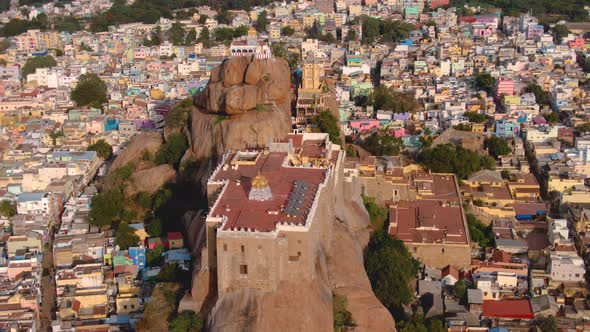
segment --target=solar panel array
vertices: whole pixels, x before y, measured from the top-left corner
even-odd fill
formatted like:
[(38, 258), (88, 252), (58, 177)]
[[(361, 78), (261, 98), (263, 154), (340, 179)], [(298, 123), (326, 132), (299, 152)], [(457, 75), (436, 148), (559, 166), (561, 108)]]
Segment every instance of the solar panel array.
[(310, 188), (310, 184), (304, 181), (298, 180), (294, 182), (294, 187), (292, 191), (289, 195), (288, 201), (286, 206), (284, 210), (285, 214), (290, 217), (297, 217), (301, 212), (304, 200), (306, 195)]

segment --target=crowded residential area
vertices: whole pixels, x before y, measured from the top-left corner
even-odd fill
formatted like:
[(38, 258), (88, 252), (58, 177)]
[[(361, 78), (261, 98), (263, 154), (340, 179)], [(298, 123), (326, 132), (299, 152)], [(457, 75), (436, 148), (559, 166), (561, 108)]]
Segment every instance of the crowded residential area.
[[(583, 0), (566, 0), (559, 7), (549, 1), (385, 0), (212, 1), (11, 0), (0, 3), (0, 331), (170, 331), (269, 330), (278, 323), (284, 331), (395, 331), (590, 331), (589, 275), (590, 245), (590, 3)], [(317, 312), (308, 320), (266, 321), (289, 316), (279, 309), (299, 292)], [(346, 258), (336, 242), (349, 239), (356, 251)], [(359, 308), (369, 303), (382, 309), (377, 320)], [(354, 256), (350, 272), (337, 263)], [(346, 287), (363, 289), (363, 296), (356, 296)], [(251, 305), (240, 309), (236, 296)], [(307, 318), (303, 305), (295, 310)], [(359, 279), (339, 279), (357, 273)], [(284, 291), (285, 284), (299, 291)]]

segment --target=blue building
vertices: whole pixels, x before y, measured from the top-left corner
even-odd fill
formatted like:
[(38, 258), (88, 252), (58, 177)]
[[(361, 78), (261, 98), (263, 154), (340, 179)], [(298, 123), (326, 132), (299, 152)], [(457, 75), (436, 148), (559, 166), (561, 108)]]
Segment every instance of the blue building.
[(495, 132), (496, 136), (503, 137), (515, 137), (519, 136), (520, 132), (520, 126), (521, 125), (510, 122), (503, 120), (497, 120), (495, 126)]
[(144, 269), (146, 264), (146, 250), (145, 248), (135, 247), (131, 247), (128, 249), (128, 253), (132, 260), (134, 265), (137, 265), (138, 269), (138, 271), (140, 271)]

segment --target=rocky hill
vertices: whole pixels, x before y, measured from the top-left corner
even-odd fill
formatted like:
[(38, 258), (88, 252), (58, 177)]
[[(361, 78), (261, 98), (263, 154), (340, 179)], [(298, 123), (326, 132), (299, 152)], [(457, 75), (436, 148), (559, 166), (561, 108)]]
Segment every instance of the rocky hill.
[[(218, 298), (210, 298), (211, 288), (215, 286), (215, 281), (208, 278), (208, 274), (198, 270), (199, 260), (197, 256), (192, 292), (181, 301), (180, 310), (190, 309), (200, 311), (205, 318), (208, 331), (276, 331), (279, 325), (282, 331), (333, 331), (333, 316), (332, 303), (333, 295), (344, 295), (348, 300), (348, 308), (356, 324), (355, 331), (395, 331), (395, 323), (389, 313), (375, 297), (364, 269), (362, 251), (369, 238), (369, 218), (355, 185), (341, 183), (336, 196), (337, 219), (324, 221), (334, 224), (334, 238), (331, 247), (318, 251), (316, 257), (316, 282), (282, 283), (276, 292), (264, 292), (251, 289), (239, 290)], [(188, 129), (189, 146), (185, 159), (197, 160), (201, 167), (198, 173), (204, 183), (209, 170), (225, 151), (255, 146), (266, 146), (270, 140), (284, 138), (291, 130), (291, 117), (290, 106), (291, 98), (289, 68), (286, 62), (280, 58), (260, 60), (245, 58), (231, 58), (212, 71), (210, 82), (203, 92), (195, 96)], [(197, 236), (193, 248), (203, 248), (204, 237)]]
[(227, 60), (220, 66), (213, 69), (209, 83), (205, 90), (193, 98), (195, 107), (191, 113), (189, 157), (199, 160), (222, 155), (225, 151), (253, 146), (262, 146), (275, 139), (283, 139), (291, 130), (291, 117), (290, 104), (291, 100), (290, 81), (290, 72), (287, 62), (281, 58), (255, 60), (245, 57), (240, 57)]

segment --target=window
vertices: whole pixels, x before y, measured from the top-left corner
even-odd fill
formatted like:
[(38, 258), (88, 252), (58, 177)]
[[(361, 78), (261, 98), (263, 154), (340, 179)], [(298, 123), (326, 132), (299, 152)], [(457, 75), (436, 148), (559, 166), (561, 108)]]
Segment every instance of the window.
[(244, 245), (241, 245), (241, 252), (244, 253), (245, 252), (245, 248)]
[(223, 251), (226, 252), (227, 250), (227, 244), (224, 244), (223, 247)]
[(246, 265), (240, 265), (240, 274), (243, 275), (247, 275), (248, 273), (248, 266)]

